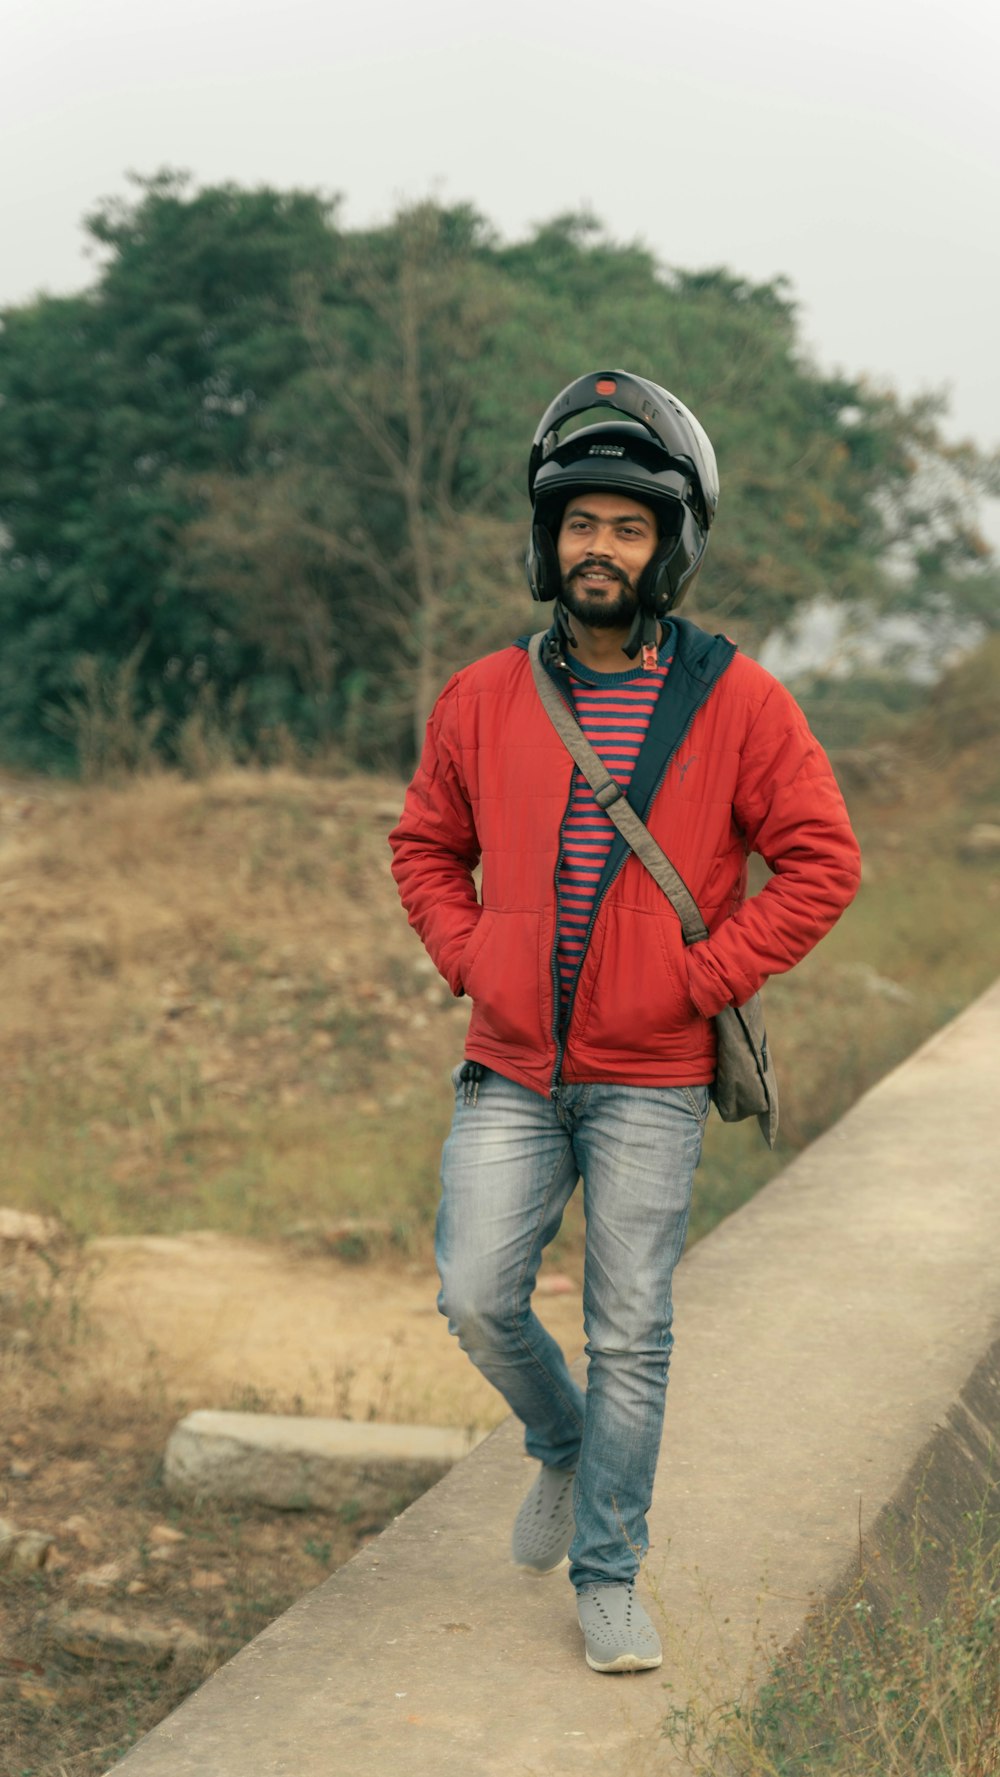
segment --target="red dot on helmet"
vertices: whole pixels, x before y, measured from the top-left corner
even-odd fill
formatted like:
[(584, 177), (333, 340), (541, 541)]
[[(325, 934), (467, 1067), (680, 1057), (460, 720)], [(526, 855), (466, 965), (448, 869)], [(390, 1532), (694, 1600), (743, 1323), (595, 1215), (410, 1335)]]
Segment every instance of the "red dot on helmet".
[(617, 383), (615, 379), (608, 377), (598, 378), (595, 384), (595, 392), (602, 395), (610, 395), (616, 392), (617, 388)]

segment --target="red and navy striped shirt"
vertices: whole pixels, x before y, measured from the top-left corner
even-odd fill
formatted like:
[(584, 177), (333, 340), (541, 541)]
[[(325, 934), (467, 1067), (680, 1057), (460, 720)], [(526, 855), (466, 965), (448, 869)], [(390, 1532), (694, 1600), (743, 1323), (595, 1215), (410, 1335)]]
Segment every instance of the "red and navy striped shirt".
[[(577, 721), (621, 791), (627, 791), (648, 724), (672, 660), (669, 637), (658, 653), (658, 665), (650, 670), (640, 667), (617, 673), (599, 673), (569, 658), (570, 684)], [(597, 886), (616, 831), (609, 815), (599, 807), (587, 780), (576, 770), (573, 776), (569, 802), (562, 829), (562, 849), (558, 883), (557, 954), (561, 994), (561, 1022), (565, 1022), (573, 983), (583, 955)]]

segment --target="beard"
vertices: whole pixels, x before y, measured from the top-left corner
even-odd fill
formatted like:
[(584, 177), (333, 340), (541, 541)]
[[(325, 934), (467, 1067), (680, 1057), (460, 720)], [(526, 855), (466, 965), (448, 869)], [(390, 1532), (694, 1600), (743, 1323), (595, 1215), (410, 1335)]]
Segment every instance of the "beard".
[(584, 571), (598, 564), (585, 562), (580, 564), (563, 578), (561, 597), (564, 607), (583, 624), (590, 628), (623, 629), (631, 626), (638, 604), (636, 591), (630, 580), (616, 569), (601, 564), (602, 570), (619, 581), (619, 589), (612, 598), (591, 594), (574, 582)]

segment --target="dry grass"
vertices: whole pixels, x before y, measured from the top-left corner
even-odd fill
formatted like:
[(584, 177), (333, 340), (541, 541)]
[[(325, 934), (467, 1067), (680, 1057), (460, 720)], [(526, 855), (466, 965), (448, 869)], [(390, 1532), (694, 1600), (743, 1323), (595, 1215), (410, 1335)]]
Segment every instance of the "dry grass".
[(994, 1542), (983, 1542), (975, 1525), (965, 1525), (966, 1541), (953, 1544), (947, 1590), (932, 1612), (921, 1597), (910, 1558), (891, 1577), (894, 1597), (890, 1609), (882, 1604), (887, 1575), (880, 1571), (871, 1595), (866, 1571), (845, 1600), (817, 1615), (797, 1642), (773, 1661), (764, 1684), (752, 1683), (744, 1700), (713, 1707), (687, 1706), (666, 1716), (663, 1733), (693, 1777), (997, 1777), (1000, 1772), (1000, 1555)]
[[(161, 774), (113, 787), (63, 789), (0, 783), (0, 885), (9, 940), (0, 1040), (7, 1089), (0, 1105), (0, 1139), (8, 1164), (4, 1196), (15, 1205), (57, 1212), (81, 1233), (176, 1232), (201, 1227), (268, 1236), (299, 1220), (375, 1212), (393, 1225), (400, 1245), (426, 1253), (449, 1103), (445, 1073), (460, 1055), (468, 1007), (452, 1000), (399, 912), (384, 840), (402, 798), (399, 783), (367, 777), (325, 779), (282, 771), (229, 772), (196, 784)], [(1000, 818), (1000, 781), (989, 747), (929, 756), (925, 736), (920, 751), (903, 752), (866, 782), (851, 763), (850, 800), (866, 853), (866, 883), (847, 917), (812, 958), (768, 989), (768, 1020), (782, 1084), (782, 1147), (768, 1155), (754, 1129), (710, 1125), (691, 1229), (697, 1238), (829, 1124), (868, 1086), (989, 983), (997, 967), (994, 934), (1000, 891), (995, 869), (962, 856), (962, 837), (973, 821)]]
[[(88, 1319), (88, 1261), (81, 1251), (60, 1247), (45, 1255), (8, 1251), (0, 1272), (0, 1516), (24, 1530), (41, 1531), (56, 1540), (44, 1567), (26, 1574), (0, 1569), (0, 1777), (97, 1777), (216, 1667), (380, 1529), (383, 1522), (360, 1497), (338, 1516), (174, 1502), (161, 1485), (162, 1452), (176, 1416), (151, 1362), (112, 1381)], [(50, 1625), (61, 1613), (85, 1608), (164, 1628), (180, 1626), (203, 1638), (203, 1646), (158, 1668), (141, 1669), (110, 1658), (76, 1659), (55, 1647)], [(294, 1403), (268, 1399), (271, 1410), (294, 1410)]]
[(2, 796), (4, 906), (13, 943), (0, 1022), (0, 1055), (8, 1084), (0, 1133), (10, 1163), (8, 1201), (56, 1210), (81, 1232), (166, 1231), (205, 1225), (243, 1232), (273, 1233), (276, 1221), (371, 1208), (419, 1229), (431, 1210), (444, 1096), (426, 1092), (460, 1053), (465, 1023), (390, 900), (385, 836), (399, 802), (399, 790), (364, 779), (330, 783), (278, 773), (228, 775), (197, 785), (161, 775), (113, 789), (42, 792), (29, 787)]

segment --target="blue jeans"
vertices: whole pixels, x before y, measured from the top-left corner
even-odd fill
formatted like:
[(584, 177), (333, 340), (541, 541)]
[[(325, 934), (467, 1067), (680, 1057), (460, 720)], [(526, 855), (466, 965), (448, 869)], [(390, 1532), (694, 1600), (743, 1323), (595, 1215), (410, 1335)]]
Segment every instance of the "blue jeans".
[[(708, 1087), (645, 1088), (603, 1084), (565, 1085), (547, 1099), (487, 1069), (477, 1091), (468, 1091), (455, 1069), (455, 1119), (442, 1156), (442, 1196), (437, 1225), (437, 1258), (442, 1287), (437, 1303), (467, 1354), (526, 1426), (526, 1452), (547, 1466), (575, 1469), (575, 1536), (569, 1553), (572, 1584), (630, 1583), (649, 1544), (646, 1521), (658, 1457), (672, 1335), (672, 1273), (684, 1247), (694, 1172), (700, 1160)], [(531, 1310), (531, 1298), (544, 1248), (553, 1239), (579, 1177), (583, 1179), (586, 1238), (583, 1308), (588, 1364), (586, 1395), (573, 1380), (561, 1350)]]

